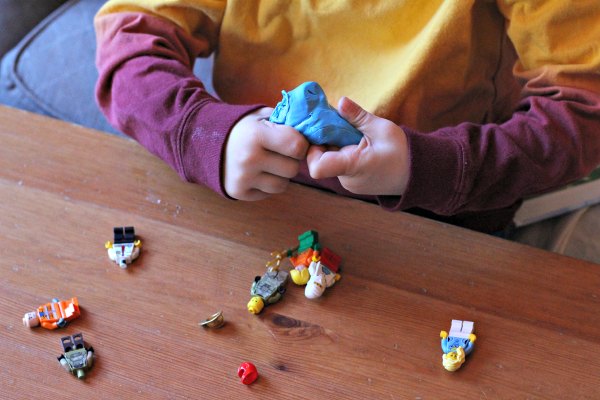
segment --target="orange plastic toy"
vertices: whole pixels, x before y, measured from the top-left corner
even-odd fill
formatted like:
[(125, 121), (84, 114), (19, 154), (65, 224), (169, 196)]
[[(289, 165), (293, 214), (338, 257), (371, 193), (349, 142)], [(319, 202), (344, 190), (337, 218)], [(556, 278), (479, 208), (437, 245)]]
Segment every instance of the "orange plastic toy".
[(67, 301), (60, 301), (55, 298), (51, 302), (41, 306), (35, 311), (26, 313), (23, 318), (23, 324), (30, 328), (40, 325), (47, 329), (53, 329), (65, 327), (70, 321), (80, 316), (80, 310), (77, 298), (74, 297)]

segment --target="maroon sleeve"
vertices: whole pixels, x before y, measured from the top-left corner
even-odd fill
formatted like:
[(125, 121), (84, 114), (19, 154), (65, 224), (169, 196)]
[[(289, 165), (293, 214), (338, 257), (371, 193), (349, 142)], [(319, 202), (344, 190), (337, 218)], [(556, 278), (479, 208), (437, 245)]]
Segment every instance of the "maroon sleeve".
[(100, 75), (96, 87), (97, 102), (111, 124), (135, 139), (150, 151), (165, 161), (185, 180), (206, 185), (216, 192), (225, 195), (221, 182), (221, 167), (226, 138), (234, 124), (243, 116), (262, 106), (258, 105), (233, 105), (224, 103), (208, 94), (203, 85), (193, 74), (193, 66), (196, 56), (208, 56), (212, 46), (210, 37), (200, 38), (193, 37), (174, 24), (162, 18), (140, 13), (117, 13), (97, 17), (95, 21), (97, 40), (97, 67)]
[(600, 98), (598, 94), (580, 89), (561, 87), (548, 87), (522, 99), (513, 117), (501, 124), (479, 124), (466, 123), (428, 133), (417, 132), (407, 127), (403, 127), (407, 134), (410, 151), (411, 176), (404, 196), (379, 196), (380, 204), (390, 210), (408, 209), (414, 207), (424, 208), (439, 215), (445, 215), (496, 210), (516, 204), (521, 198), (562, 186), (586, 175), (600, 164)]

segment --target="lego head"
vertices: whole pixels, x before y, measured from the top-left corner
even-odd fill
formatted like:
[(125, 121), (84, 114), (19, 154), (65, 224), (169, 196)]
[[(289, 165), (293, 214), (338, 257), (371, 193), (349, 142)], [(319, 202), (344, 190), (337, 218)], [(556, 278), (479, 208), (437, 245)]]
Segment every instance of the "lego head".
[(257, 369), (253, 364), (248, 362), (243, 362), (238, 369), (238, 376), (243, 384), (248, 385), (252, 383), (257, 379), (258, 375)]
[(294, 269), (290, 270), (290, 275), (293, 282), (298, 285), (305, 285), (308, 281), (310, 277), (310, 275), (308, 269), (304, 266), (299, 266), (301, 267), (297, 267)]
[(262, 298), (258, 296), (253, 296), (249, 302), (248, 301), (247, 307), (248, 311), (252, 313), (253, 314), (259, 314), (262, 310), (264, 307), (264, 302)]
[(447, 353), (443, 355), (443, 365), (445, 369), (451, 372), (458, 370), (461, 367), (465, 360), (465, 353), (463, 347), (458, 347)]
[(29, 312), (25, 314), (24, 313), (23, 322), (24, 326), (31, 328), (38, 326), (40, 322), (39, 321), (35, 312)]

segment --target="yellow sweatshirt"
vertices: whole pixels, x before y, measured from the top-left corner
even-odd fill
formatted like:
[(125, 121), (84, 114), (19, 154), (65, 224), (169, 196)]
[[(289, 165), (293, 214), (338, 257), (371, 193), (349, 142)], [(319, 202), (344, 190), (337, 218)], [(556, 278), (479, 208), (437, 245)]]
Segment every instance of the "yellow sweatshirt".
[[(154, 49), (132, 48), (149, 25), (134, 17), (140, 13), (175, 23), (184, 34), (174, 32), (163, 46), (175, 48), (185, 47), (192, 57), (215, 55), (213, 86), (226, 104), (277, 104), (281, 90), (290, 90), (306, 80), (319, 82), (333, 106), (344, 94), (375, 114), (401, 125), (408, 135), (411, 168), (409, 184), (402, 198), (377, 200), (390, 209), (422, 208), (442, 216), (513, 208), (522, 197), (555, 187), (581, 177), (600, 163), (600, 142), (598, 120), (600, 84), (600, 0), (228, 0), (111, 0), (97, 13), (96, 26), (99, 39), (100, 103), (110, 119), (176, 168), (185, 179), (201, 182), (220, 192), (219, 184), (205, 176), (219, 176), (219, 158), (202, 167), (186, 159), (205, 156), (205, 150), (185, 155), (172, 144), (157, 145), (165, 129), (193, 129), (189, 126), (162, 126), (152, 138), (133, 126), (133, 110), (128, 114), (126, 101), (117, 107), (110, 102), (129, 86), (114, 87), (114, 77), (140, 77), (130, 60), (146, 54), (161, 54), (154, 61), (171, 56)], [(188, 67), (191, 60), (179, 60)], [(187, 133), (177, 133), (185, 139)]]
[[(542, 78), (544, 83), (573, 85), (600, 92), (598, 79), (585, 79), (580, 73), (600, 71), (600, 53), (597, 41), (600, 34), (600, 24), (591, 26), (584, 21), (598, 21), (600, 1), (532, 0), (523, 1), (455, 0), (420, 1), (400, 0), (373, 1), (355, 0), (138, 0), (111, 0), (103, 7), (99, 14), (129, 11), (142, 11), (168, 18), (196, 36), (210, 37), (210, 51), (217, 50), (215, 65), (215, 89), (223, 100), (236, 103), (261, 102), (275, 104), (282, 89), (290, 90), (306, 80), (319, 81), (334, 106), (342, 95), (349, 95), (366, 109), (380, 116), (426, 131), (466, 121), (485, 122), (506, 111), (495, 109), (495, 101), (517, 101), (510, 79), (495, 75), (511, 71), (500, 67), (501, 62), (512, 64), (514, 59), (504, 59), (511, 45), (504, 40), (506, 28), (520, 59), (514, 70), (524, 79)], [(501, 77), (504, 85), (493, 85)], [(573, 14), (584, 15), (583, 22)]]

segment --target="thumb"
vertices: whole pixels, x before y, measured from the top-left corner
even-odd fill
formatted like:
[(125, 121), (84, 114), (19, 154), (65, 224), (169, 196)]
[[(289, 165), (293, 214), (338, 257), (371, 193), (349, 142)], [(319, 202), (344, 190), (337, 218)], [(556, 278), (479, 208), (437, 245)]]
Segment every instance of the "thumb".
[(345, 119), (360, 131), (364, 133), (366, 127), (374, 122), (375, 116), (364, 109), (356, 103), (347, 97), (343, 96), (338, 103), (338, 111), (343, 118)]

